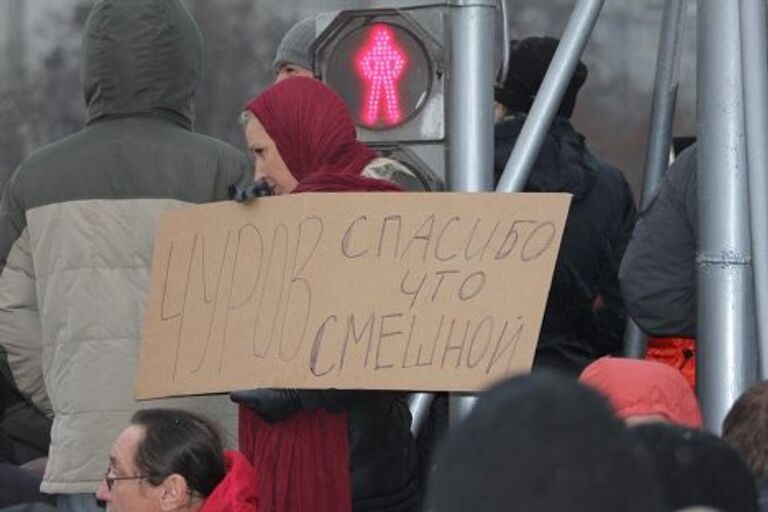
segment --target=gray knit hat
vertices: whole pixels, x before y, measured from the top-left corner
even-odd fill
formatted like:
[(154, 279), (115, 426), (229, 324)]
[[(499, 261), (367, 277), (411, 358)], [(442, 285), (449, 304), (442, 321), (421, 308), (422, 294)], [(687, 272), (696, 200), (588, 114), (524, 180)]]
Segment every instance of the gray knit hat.
[(310, 50), (310, 48), (316, 37), (315, 28), (315, 19), (313, 15), (294, 24), (286, 33), (282, 39), (278, 48), (276, 54), (273, 64), (276, 71), (282, 66), (288, 64), (294, 64), (309, 70), (313, 71), (313, 59)]

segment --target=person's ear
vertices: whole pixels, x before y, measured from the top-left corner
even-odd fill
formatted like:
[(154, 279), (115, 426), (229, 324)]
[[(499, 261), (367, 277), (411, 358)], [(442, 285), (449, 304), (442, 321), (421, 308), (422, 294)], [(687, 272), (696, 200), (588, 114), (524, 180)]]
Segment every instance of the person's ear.
[(167, 512), (179, 509), (188, 503), (189, 497), (189, 490), (185, 477), (175, 473), (166, 478), (160, 485), (161, 489), (160, 500), (160, 507), (162, 511)]

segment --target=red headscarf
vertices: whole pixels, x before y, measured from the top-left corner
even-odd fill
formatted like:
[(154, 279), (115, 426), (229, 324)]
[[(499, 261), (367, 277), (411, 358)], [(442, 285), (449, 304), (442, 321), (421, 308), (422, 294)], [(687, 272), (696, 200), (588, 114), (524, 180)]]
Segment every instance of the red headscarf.
[(276, 83), (247, 104), (245, 108), (256, 116), (275, 143), (280, 154), (291, 173), (299, 181), (299, 185), (294, 192), (321, 191), (400, 191), (401, 187), (386, 181), (364, 177), (360, 175), (367, 164), (377, 156), (357, 139), (355, 129), (346, 107), (340, 97), (328, 87), (317, 80), (305, 77), (294, 77)]
[(644, 360), (604, 357), (595, 361), (586, 367), (579, 378), (580, 381), (596, 389), (609, 399), (617, 414), (622, 419), (633, 416), (659, 414), (672, 423), (699, 429), (702, 425), (701, 412), (695, 396), (690, 386), (680, 371), (665, 364)]

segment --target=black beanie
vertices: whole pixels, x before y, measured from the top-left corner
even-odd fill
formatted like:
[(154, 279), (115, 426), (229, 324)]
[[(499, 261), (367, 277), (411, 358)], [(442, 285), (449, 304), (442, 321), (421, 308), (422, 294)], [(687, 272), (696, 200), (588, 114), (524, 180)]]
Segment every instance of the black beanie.
[(715, 435), (704, 431), (660, 423), (652, 423), (630, 429), (631, 435), (638, 440), (651, 456), (657, 477), (663, 488), (668, 510), (672, 511), (691, 506), (705, 506), (714, 508), (722, 512), (758, 512), (756, 483), (753, 475), (747, 464), (736, 451)]
[(645, 455), (630, 439), (623, 424), (614, 416), (608, 403), (594, 391), (564, 377), (542, 373), (508, 380), (482, 394), (472, 412), (448, 439), (438, 457), (427, 499), (428, 512), (628, 512), (661, 512), (661, 492), (651, 474), (651, 466)]
[[(560, 40), (549, 37), (530, 37), (522, 40), (514, 40), (510, 42), (509, 64), (507, 77), (502, 87), (495, 87), (495, 99), (513, 112), (527, 113), (530, 109)], [(559, 116), (570, 118), (574, 110), (577, 93), (586, 80), (588, 72), (583, 62), (579, 61), (562, 99), (558, 112)]]

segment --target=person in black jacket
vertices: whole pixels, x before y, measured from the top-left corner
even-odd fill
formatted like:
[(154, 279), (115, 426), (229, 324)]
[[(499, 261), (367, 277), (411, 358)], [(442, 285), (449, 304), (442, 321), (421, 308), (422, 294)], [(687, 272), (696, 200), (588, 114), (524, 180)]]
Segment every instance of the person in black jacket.
[[(565, 192), (573, 195), (545, 312), (534, 362), (534, 369), (551, 368), (577, 376), (586, 365), (602, 356), (622, 351), (626, 316), (618, 285), (618, 267), (635, 223), (636, 208), (629, 185), (619, 170), (598, 160), (587, 148), (584, 137), (576, 131), (569, 120), (574, 109), (578, 91), (587, 78), (587, 66), (579, 62), (525, 186), (525, 192)], [(495, 90), (496, 108), (498, 122), (495, 128), (495, 177), (498, 182), (520, 132), (559, 42), (551, 37), (532, 37), (511, 42), (509, 72), (504, 84)]]

